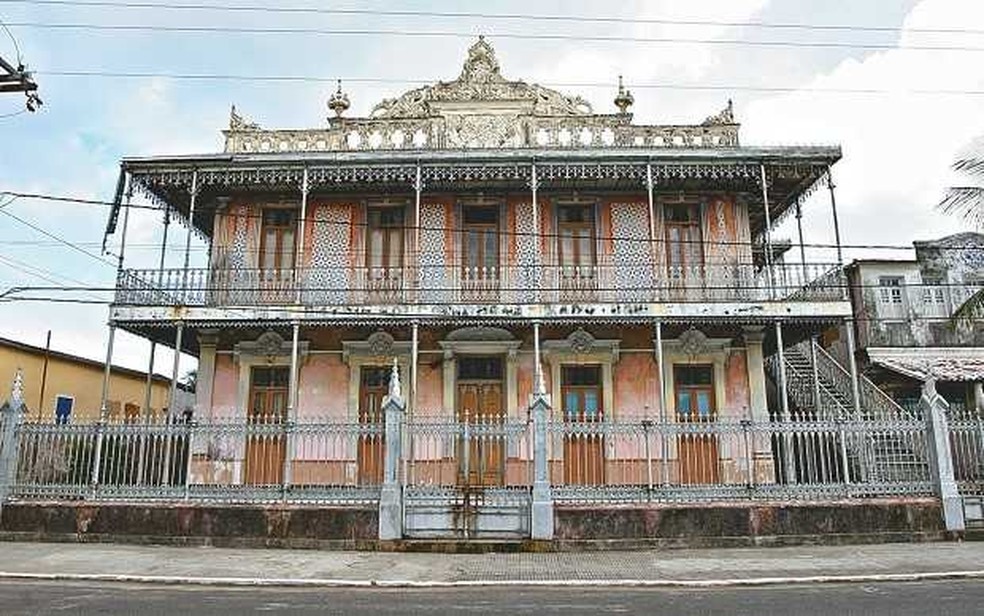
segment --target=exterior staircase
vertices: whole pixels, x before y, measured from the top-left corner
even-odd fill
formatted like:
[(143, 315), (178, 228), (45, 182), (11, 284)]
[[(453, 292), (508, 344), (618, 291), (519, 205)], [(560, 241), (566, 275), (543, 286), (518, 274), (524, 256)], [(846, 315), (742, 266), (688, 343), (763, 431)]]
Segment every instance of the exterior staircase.
[[(920, 432), (918, 437), (910, 430), (892, 430), (892, 424), (896, 422), (902, 425), (921, 419), (918, 412), (904, 408), (863, 375), (859, 374), (858, 381), (859, 404), (855, 407), (850, 372), (812, 339), (784, 348), (784, 360), (791, 421), (869, 421), (872, 427), (862, 438), (852, 435), (845, 444), (842, 465), (846, 464), (851, 475), (858, 478), (864, 477), (871, 481), (888, 481), (924, 480), (928, 475), (926, 448)], [(780, 382), (778, 358), (777, 354), (768, 359), (768, 369), (777, 387)]]

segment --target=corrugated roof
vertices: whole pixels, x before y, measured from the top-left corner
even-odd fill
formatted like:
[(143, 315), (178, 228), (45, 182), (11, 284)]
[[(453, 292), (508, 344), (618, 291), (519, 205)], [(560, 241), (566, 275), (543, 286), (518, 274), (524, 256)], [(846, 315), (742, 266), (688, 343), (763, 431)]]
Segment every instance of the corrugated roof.
[(871, 362), (908, 377), (925, 381), (929, 376), (940, 381), (954, 381), (963, 382), (984, 381), (984, 348), (974, 347), (972, 348), (903, 348), (896, 349), (878, 348), (868, 348), (867, 352)]

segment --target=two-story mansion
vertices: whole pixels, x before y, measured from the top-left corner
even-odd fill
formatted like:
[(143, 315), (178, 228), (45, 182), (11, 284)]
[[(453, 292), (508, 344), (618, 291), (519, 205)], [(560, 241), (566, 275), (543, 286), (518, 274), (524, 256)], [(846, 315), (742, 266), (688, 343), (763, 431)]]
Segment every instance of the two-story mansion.
[[(731, 105), (694, 125), (634, 125), (631, 93), (620, 85), (612, 113), (595, 113), (584, 99), (502, 76), (492, 45), (481, 38), (469, 48), (460, 76), (381, 101), (367, 117), (346, 117), (349, 101), (340, 88), (330, 99), (328, 124), (306, 130), (270, 130), (247, 121), (233, 109), (221, 154), (124, 159), (120, 195), (107, 231), (114, 233), (125, 207), (125, 181), (210, 243), (208, 267), (121, 271), (110, 325), (198, 356), (197, 417), (239, 417), (245, 422), (280, 423), (318, 417), (376, 424), (393, 361), (399, 362), (409, 422), (429, 417), (482, 425), (525, 420), (536, 383), (550, 395), (554, 422), (599, 423), (633, 418), (673, 423), (784, 419), (796, 410), (784, 364), (767, 372), (767, 357), (852, 317), (839, 263), (780, 262), (769, 231), (819, 187), (834, 193), (829, 170), (842, 154), (838, 147), (742, 147)], [(378, 482), (380, 450), (370, 442), (326, 454), (307, 447), (290, 450), (274, 440), (241, 454), (241, 463), (223, 470), (234, 484), (275, 484), (282, 480), (284, 456), (292, 456), (293, 481)], [(742, 468), (768, 483), (779, 473), (769, 439), (760, 439), (749, 461), (711, 439), (683, 439), (665, 446), (659, 471), (669, 483), (723, 483)], [(554, 483), (608, 482), (607, 462), (621, 453), (590, 439), (572, 440), (550, 462)], [(494, 448), (467, 452), (459, 448), (442, 453), (452, 467), (468, 454), (470, 473), (451, 473), (449, 482), (511, 483), (509, 459), (526, 454)]]

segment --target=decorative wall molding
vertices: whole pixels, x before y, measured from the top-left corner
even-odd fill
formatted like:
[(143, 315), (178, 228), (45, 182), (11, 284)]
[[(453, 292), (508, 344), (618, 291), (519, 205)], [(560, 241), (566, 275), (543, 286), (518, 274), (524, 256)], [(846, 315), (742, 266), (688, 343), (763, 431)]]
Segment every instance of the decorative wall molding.
[(606, 362), (617, 363), (619, 359), (619, 351), (620, 341), (613, 339), (597, 339), (589, 332), (579, 327), (569, 334), (566, 338), (559, 340), (545, 340), (541, 342), (544, 357), (549, 361), (551, 357), (564, 355), (575, 359), (581, 358), (586, 361), (602, 357)]
[[(261, 334), (255, 341), (242, 341), (236, 344), (233, 348), (234, 361), (239, 362), (249, 359), (251, 363), (260, 363), (264, 361), (269, 364), (279, 363), (284, 358), (290, 358), (292, 351), (292, 343), (273, 330), (269, 330)], [(303, 361), (308, 355), (309, 347), (309, 341), (299, 341), (298, 346), (299, 359)]]
[(396, 357), (402, 358), (411, 356), (412, 344), (408, 341), (396, 341), (391, 334), (381, 329), (372, 333), (364, 340), (352, 340), (342, 341), (342, 359), (346, 364), (353, 365), (356, 357), (363, 363), (368, 359), (375, 363), (382, 363)]

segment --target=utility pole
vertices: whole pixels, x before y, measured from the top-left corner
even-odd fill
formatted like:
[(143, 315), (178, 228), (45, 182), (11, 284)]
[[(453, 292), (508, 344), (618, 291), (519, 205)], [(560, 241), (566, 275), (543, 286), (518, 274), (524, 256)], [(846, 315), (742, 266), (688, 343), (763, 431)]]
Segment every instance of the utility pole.
[(22, 63), (15, 68), (0, 55), (0, 93), (13, 92), (24, 92), (27, 98), (26, 107), (28, 111), (35, 112), (41, 107), (43, 103), (37, 94), (38, 87), (31, 74)]

